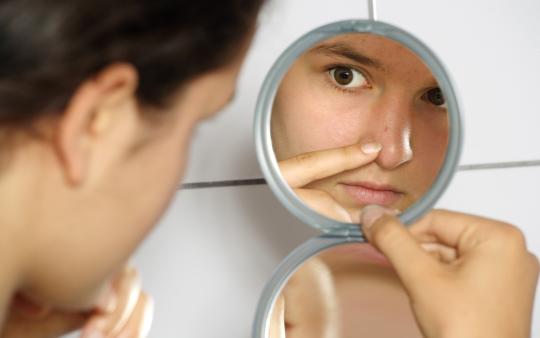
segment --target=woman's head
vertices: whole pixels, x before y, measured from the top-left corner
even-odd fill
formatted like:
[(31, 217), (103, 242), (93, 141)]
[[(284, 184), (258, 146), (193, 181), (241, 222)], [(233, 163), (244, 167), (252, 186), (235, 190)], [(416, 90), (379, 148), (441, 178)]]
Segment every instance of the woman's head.
[(13, 236), (21, 240), (17, 247), (9, 245), (10, 254), (20, 262), (18, 269), (22, 291), (35, 300), (67, 308), (91, 307), (101, 291), (104, 281), (119, 269), (162, 214), (177, 187), (183, 171), (190, 134), (196, 123), (220, 110), (232, 97), (238, 72), (253, 33), (257, 14), (263, 0), (223, 0), (217, 9), (214, 1), (84, 0), (17, 0), (1, 2), (0, 7), (0, 130), (1, 141), (0, 202), (4, 218), (0, 220), (2, 228), (11, 227)]
[(348, 210), (355, 210), (367, 204), (380, 204), (403, 210), (421, 197), (434, 181), (446, 153), (448, 134), (448, 122), (444, 98), (433, 75), (419, 57), (405, 47), (394, 41), (383, 37), (367, 34), (345, 34), (324, 41), (304, 53), (293, 65), (284, 78), (278, 91), (273, 108), (272, 123), (273, 146), (279, 161), (303, 154), (326, 149), (338, 148), (353, 144), (380, 143), (382, 148), (376, 159), (368, 165), (317, 180), (305, 187), (327, 192), (342, 206)]

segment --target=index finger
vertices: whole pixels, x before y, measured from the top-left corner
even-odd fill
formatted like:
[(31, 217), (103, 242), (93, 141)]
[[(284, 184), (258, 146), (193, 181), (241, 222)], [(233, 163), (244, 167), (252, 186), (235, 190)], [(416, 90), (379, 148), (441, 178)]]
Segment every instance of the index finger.
[(379, 143), (369, 143), (364, 145), (356, 144), (343, 147), (305, 153), (279, 162), (280, 171), (287, 182), (292, 188), (300, 188), (314, 181), (337, 174), (344, 171), (349, 170), (363, 166), (372, 162), (376, 159), (382, 147)]

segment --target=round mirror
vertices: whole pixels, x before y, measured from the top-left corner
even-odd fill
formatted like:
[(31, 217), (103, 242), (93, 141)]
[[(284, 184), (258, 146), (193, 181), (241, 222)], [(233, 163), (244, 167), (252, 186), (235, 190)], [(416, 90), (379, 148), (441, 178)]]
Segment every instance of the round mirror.
[(290, 277), (275, 300), (269, 318), (268, 338), (356, 338), (365, 337), (388, 338), (421, 338), (422, 336), (415, 322), (406, 294), (393, 270), (386, 259), (375, 251), (368, 243), (350, 243), (336, 246), (325, 250), (305, 261)]
[(402, 30), (384, 23), (358, 20), (334, 23), (320, 28), (301, 38), (280, 57), (266, 78), (258, 102), (255, 124), (255, 138), (260, 162), (269, 186), (288, 209), (308, 224), (328, 233), (339, 235), (360, 235), (358, 228), (362, 207), (373, 204), (381, 205), (401, 215), (402, 222), (408, 223), (432, 206), (448, 184), (456, 168), (461, 142), (459, 111), (455, 94), (448, 76), (441, 63), (423, 44)]
[(445, 96), (434, 75), (420, 57), (402, 44), (383, 36), (364, 33), (346, 33), (321, 41), (298, 57), (281, 81), (272, 107), (271, 128), (272, 144), (282, 177), (299, 199), (320, 214), (337, 221), (359, 224), (362, 206), (377, 204), (401, 212), (419, 200), (429, 190), (441, 169), (448, 145), (449, 125)]
[(330, 24), (311, 31), (292, 44), (278, 59), (266, 77), (256, 107), (254, 134), (259, 162), (268, 185), (286, 208), (305, 223), (321, 230), (322, 235), (306, 242), (296, 249), (281, 263), (264, 289), (256, 314), (253, 338), (284, 338), (420, 337), (405, 294), (391, 266), (374, 248), (367, 244), (359, 226), (363, 207), (374, 204), (383, 206), (397, 214), (403, 223), (409, 224), (433, 206), (449, 184), (458, 164), (462, 141), (460, 113), (456, 96), (448, 74), (439, 60), (424, 44), (403, 30), (385, 23), (365, 20), (350, 20)]

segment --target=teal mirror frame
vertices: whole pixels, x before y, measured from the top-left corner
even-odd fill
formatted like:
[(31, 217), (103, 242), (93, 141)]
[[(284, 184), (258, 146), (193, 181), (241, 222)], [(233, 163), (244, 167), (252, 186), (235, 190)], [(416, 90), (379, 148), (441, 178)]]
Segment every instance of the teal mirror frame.
[(458, 166), (463, 142), (463, 128), (458, 98), (449, 75), (439, 58), (423, 43), (409, 33), (393, 25), (379, 21), (365, 20), (346, 20), (328, 24), (315, 29), (302, 36), (286, 49), (272, 66), (262, 85), (256, 105), (254, 121), (254, 137), (258, 161), (267, 183), (280, 202), (294, 215), (303, 222), (320, 230), (323, 234), (306, 242), (289, 254), (276, 270), (264, 289), (258, 305), (252, 332), (252, 338), (264, 338), (268, 328), (268, 321), (275, 301), (288, 279), (299, 267), (304, 262), (321, 251), (340, 244), (366, 241), (358, 224), (342, 223), (323, 216), (306, 206), (296, 195), (282, 177), (273, 149), (271, 137), (271, 117), (274, 99), (282, 79), (297, 58), (311, 47), (322, 41), (340, 34), (353, 33), (370, 33), (391, 39), (404, 45), (420, 57), (433, 73), (446, 99), (450, 129), (448, 147), (442, 167), (434, 183), (424, 196), (401, 214), (399, 218), (405, 224), (410, 224), (427, 212), (438, 200), (450, 183)]

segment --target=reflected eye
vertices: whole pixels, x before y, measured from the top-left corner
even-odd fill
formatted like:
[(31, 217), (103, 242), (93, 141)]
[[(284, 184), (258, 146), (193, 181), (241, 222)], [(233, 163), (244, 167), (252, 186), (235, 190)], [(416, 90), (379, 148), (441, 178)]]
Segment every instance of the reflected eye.
[(367, 85), (367, 80), (362, 74), (362, 73), (354, 69), (346, 67), (335, 67), (331, 69), (330, 68), (329, 73), (332, 79), (338, 86), (348, 88), (354, 88), (363, 86)]
[(440, 88), (436, 87), (438, 88), (433, 88), (427, 91), (422, 97), (424, 100), (432, 104), (438, 106), (442, 106), (446, 104), (445, 99), (443, 94)]

